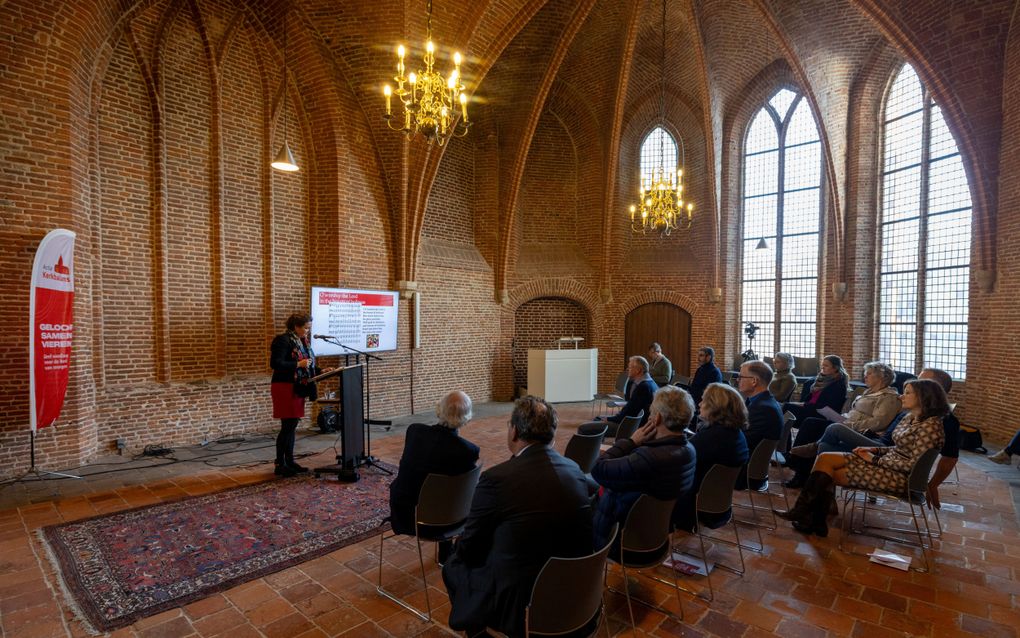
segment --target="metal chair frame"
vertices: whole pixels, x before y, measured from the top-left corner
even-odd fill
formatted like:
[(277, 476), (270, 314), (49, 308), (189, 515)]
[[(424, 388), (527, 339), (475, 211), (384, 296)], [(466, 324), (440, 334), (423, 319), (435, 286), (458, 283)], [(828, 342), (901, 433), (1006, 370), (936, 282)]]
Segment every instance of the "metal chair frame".
[[(734, 541), (715, 535), (709, 535), (703, 532), (699, 517), (701, 513), (720, 514), (732, 509), (734, 485), (741, 468), (714, 464), (704, 477), (696, 499), (697, 515), (693, 534), (698, 536), (702, 554), (701, 558), (704, 564), (709, 587), (708, 601), (714, 601), (714, 589), (707, 563), (707, 552), (705, 545), (705, 538), (736, 547), (740, 561), (740, 568), (728, 565), (720, 561), (716, 561), (717, 566), (742, 577), (746, 570), (743, 549), (760, 552), (765, 548), (758, 527), (752, 526), (758, 538), (758, 549), (741, 544), (738, 526), (739, 521), (732, 514), (728, 523), (732, 527), (734, 534)], [(696, 592), (682, 588), (688, 592), (704, 598), (703, 592)], [(723, 523), (718, 529), (727, 526)]]
[[(773, 531), (778, 525), (774, 510), (771, 505), (771, 498), (774, 494), (768, 489), (771, 484), (769, 473), (771, 461), (775, 454), (779, 440), (762, 439), (757, 445), (751, 455), (747, 464), (746, 477), (747, 481), (745, 486), (749, 504), (735, 503), (732, 507), (751, 510), (753, 521), (740, 521), (745, 524), (763, 527)], [(756, 494), (760, 496), (765, 496), (769, 505), (765, 508), (771, 517), (772, 524), (770, 525), (758, 522), (758, 509), (754, 498)], [(764, 489), (756, 489), (751, 487), (752, 481), (764, 481)], [(783, 487), (782, 497), (786, 498), (786, 488)]]
[[(386, 537), (385, 530), (380, 531), (377, 592), (427, 622), (432, 622), (432, 611), (422, 549), (422, 540), (435, 542), (454, 539), (463, 532), (463, 525), (466, 521), (481, 470), (481, 463), (468, 472), (453, 476), (432, 473), (428, 474), (420, 489), (418, 503), (415, 509), (415, 536), (427, 610), (425, 614), (410, 604), (384, 588), (382, 580), (383, 542)], [(460, 524), (457, 528), (444, 532), (440, 537), (422, 536), (420, 532), (421, 526), (451, 526)], [(390, 539), (398, 534), (390, 534)]]
[[(922, 572), (930, 572), (932, 567), (931, 553), (934, 549), (934, 536), (931, 532), (926, 510), (926, 492), (928, 480), (935, 462), (940, 452), (939, 448), (931, 448), (918, 458), (909, 474), (906, 488), (901, 492), (896, 492), (849, 487), (843, 489), (843, 509), (842, 532), (838, 548), (844, 551), (843, 540), (849, 533), (866, 534), (874, 537), (921, 548), (925, 568), (916, 570)], [(867, 514), (868, 510), (904, 515), (908, 513), (899, 508), (878, 507), (870, 500), (878, 497), (906, 503), (914, 528), (871, 525), (867, 523)], [(912, 539), (882, 533), (866, 532), (864, 530), (888, 531), (917, 536), (916, 545)], [(861, 516), (859, 525), (855, 525), (855, 516), (860, 501)], [(920, 512), (920, 523), (917, 517)]]
[(783, 454), (780, 450), (785, 450), (789, 448), (793, 427), (797, 419), (795, 415), (789, 411), (784, 412), (784, 422), (782, 432), (776, 448), (772, 455), (771, 466), (776, 468), (779, 474), (779, 480), (775, 480), (769, 479), (770, 495), (779, 495), (771, 491), (772, 484), (778, 484), (781, 489), (781, 493), (787, 510), (791, 509), (787, 490), (784, 484), (782, 473), (782, 465), (785, 461)]
[(596, 405), (598, 405), (598, 414), (601, 415), (610, 402), (624, 401), (625, 390), (627, 381), (629, 377), (628, 373), (624, 371), (617, 376), (616, 384), (614, 387), (615, 393), (599, 393), (593, 396), (591, 417), (595, 417)]
[[(628, 565), (631, 569), (639, 570), (658, 567), (666, 557), (671, 554), (672, 546), (670, 530), (670, 522), (676, 499), (662, 500), (642, 494), (632, 506), (620, 534), (619, 557), (613, 557), (611, 551), (608, 557), (609, 561), (620, 565), (623, 574), (624, 586), (623, 592), (607, 587), (611, 591), (624, 594), (627, 601), (632, 627), (636, 630), (632, 601), (665, 614), (680, 622), (684, 619), (683, 609), (680, 594), (681, 589), (675, 569), (670, 569), (672, 583), (654, 575), (644, 575), (649, 579), (673, 586), (680, 613), (679, 617), (668, 610), (652, 603), (630, 595), (627, 574)], [(639, 563), (626, 560), (626, 552), (642, 552), (647, 559)]]

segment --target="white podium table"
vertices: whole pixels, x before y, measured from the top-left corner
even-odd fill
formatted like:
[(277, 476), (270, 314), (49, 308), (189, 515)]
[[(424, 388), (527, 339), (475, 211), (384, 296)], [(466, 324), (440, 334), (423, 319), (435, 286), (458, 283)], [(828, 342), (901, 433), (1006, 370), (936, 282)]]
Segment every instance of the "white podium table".
[(531, 349), (528, 352), (528, 393), (545, 399), (550, 402), (574, 402), (591, 401), (596, 393), (597, 383), (597, 369), (598, 349), (543, 350)]

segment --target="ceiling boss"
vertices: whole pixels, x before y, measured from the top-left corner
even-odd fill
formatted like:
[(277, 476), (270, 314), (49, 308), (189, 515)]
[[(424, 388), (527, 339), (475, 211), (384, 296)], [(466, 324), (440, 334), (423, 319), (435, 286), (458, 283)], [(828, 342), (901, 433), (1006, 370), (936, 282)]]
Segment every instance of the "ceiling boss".
[[(454, 68), (446, 79), (434, 68), (436, 47), (431, 36), (432, 0), (427, 1), (427, 29), (425, 51), (423, 58), (424, 68), (406, 75), (405, 58), (407, 51), (402, 44), (397, 47), (397, 72), (393, 79), (396, 84), (396, 89), (387, 83), (383, 88), (386, 106), (385, 120), (390, 129), (404, 132), (410, 138), (420, 133), (429, 144), (443, 145), (448, 135), (459, 137), (466, 135), (470, 126), (467, 114), (467, 96), (464, 92), (460, 67), (463, 58), (458, 51), (453, 54)], [(399, 126), (393, 123), (392, 99), (395, 94), (403, 111), (402, 122), (398, 113)], [(456, 117), (458, 108), (460, 117)]]

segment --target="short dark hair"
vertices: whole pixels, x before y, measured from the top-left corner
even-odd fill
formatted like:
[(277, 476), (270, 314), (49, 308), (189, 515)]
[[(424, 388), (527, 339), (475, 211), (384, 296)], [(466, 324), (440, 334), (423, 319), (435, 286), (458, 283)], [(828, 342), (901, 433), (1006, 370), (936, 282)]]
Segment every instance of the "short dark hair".
[(942, 369), (934, 368), (924, 368), (920, 373), (929, 372), (936, 382), (938, 382), (942, 387), (947, 395), (952, 389), (953, 383), (951, 375)]
[(921, 408), (920, 420), (926, 420), (932, 417), (945, 417), (949, 412), (948, 400), (942, 385), (933, 380), (927, 379), (912, 379), (904, 383), (904, 392), (907, 387), (912, 387), (915, 394), (917, 394), (919, 404)]
[(698, 350), (708, 355), (714, 363), (715, 353), (714, 349), (710, 346), (703, 346)]
[(304, 325), (312, 321), (311, 317), (308, 315), (300, 313), (294, 313), (288, 317), (285, 324), (288, 331), (293, 331), (296, 327)]
[(652, 351), (659, 353), (662, 351), (661, 346), (658, 342), (652, 342), (649, 347), (649, 350)]
[(556, 411), (548, 402), (538, 397), (529, 395), (516, 400), (510, 421), (520, 439), (529, 442), (548, 444), (553, 440), (558, 423)]

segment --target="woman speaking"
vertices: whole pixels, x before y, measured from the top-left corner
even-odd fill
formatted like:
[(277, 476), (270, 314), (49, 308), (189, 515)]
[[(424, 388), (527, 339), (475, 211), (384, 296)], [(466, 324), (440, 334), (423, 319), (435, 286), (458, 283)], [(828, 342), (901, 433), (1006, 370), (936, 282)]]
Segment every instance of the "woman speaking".
[(304, 417), (305, 399), (315, 400), (317, 396), (316, 384), (309, 380), (321, 372), (316, 366), (315, 355), (312, 349), (310, 334), (312, 323), (308, 315), (295, 313), (286, 320), (286, 332), (275, 337), (272, 343), (270, 364), (273, 371), (271, 386), (273, 417), (281, 419), (281, 428), (276, 441), (275, 475), (290, 476), (309, 471), (294, 461), (295, 433), (299, 420)]

